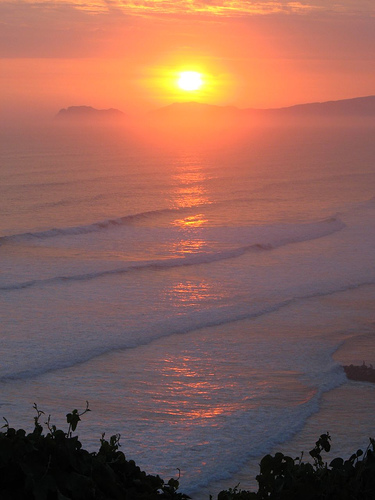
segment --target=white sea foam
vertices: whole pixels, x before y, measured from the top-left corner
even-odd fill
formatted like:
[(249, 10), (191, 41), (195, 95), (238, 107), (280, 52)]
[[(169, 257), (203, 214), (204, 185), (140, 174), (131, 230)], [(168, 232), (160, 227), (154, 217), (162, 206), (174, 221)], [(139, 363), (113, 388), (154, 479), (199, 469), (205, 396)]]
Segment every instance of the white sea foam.
[[(208, 249), (204, 251), (197, 251), (190, 255), (159, 259), (130, 262), (126, 265), (117, 268), (97, 270), (93, 272), (84, 272), (80, 274), (69, 274), (58, 276), (50, 276), (43, 279), (33, 279), (22, 282), (0, 284), (0, 291), (20, 290), (35, 286), (56, 284), (71, 281), (91, 280), (105, 276), (115, 275), (138, 271), (173, 268), (174, 267), (208, 264), (222, 260), (235, 259), (249, 252), (269, 251), (282, 246), (323, 237), (343, 229), (345, 225), (340, 219), (332, 217), (315, 223), (281, 225), (265, 227), (243, 228), (203, 229), (196, 231), (194, 238), (198, 241), (205, 241)], [(85, 234), (86, 228), (69, 228), (71, 229), (53, 230), (47, 232), (49, 238), (58, 235), (68, 236)], [(159, 239), (163, 236), (167, 242), (179, 236), (178, 230), (158, 231), (155, 237)], [(232, 247), (223, 250), (215, 250), (214, 244), (210, 250), (209, 240), (217, 245), (220, 241)], [(39, 238), (41, 233), (35, 233), (31, 235), (14, 236), (14, 240), (23, 240)], [(101, 224), (96, 224), (91, 227), (109, 227)], [(95, 245), (95, 241), (91, 240), (87, 243)]]

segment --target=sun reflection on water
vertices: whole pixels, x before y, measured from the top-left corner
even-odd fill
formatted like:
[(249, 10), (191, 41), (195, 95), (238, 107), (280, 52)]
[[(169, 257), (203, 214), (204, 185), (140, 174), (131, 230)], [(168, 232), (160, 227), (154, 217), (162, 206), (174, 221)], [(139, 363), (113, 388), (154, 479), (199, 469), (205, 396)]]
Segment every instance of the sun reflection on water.
[(209, 222), (202, 209), (203, 205), (208, 205), (212, 203), (206, 185), (208, 178), (207, 173), (203, 171), (202, 163), (196, 159), (192, 162), (190, 158), (186, 158), (183, 163), (177, 166), (177, 170), (172, 174), (172, 182), (177, 186), (173, 194), (173, 205), (178, 208), (191, 208), (193, 213), (183, 218), (178, 218), (173, 221), (172, 225), (184, 228), (199, 227)]
[(194, 214), (196, 215), (186, 217), (182, 219), (178, 219), (174, 220), (172, 224), (176, 226), (189, 228), (190, 227), (198, 227), (202, 226), (208, 222), (208, 219), (203, 215), (205, 214)]
[(210, 205), (212, 201), (209, 195), (207, 187), (208, 174), (203, 168), (203, 163), (202, 159), (188, 156), (181, 158), (179, 163), (175, 165), (175, 169), (172, 174), (172, 184), (176, 186), (172, 194), (172, 203), (174, 208), (183, 209), (184, 215), (171, 220), (171, 225), (180, 229), (179, 236), (172, 245), (172, 250), (173, 254), (186, 257), (200, 253), (200, 252), (209, 251), (208, 242), (203, 238), (203, 234), (200, 230), (210, 222), (205, 212), (205, 206)]
[(299, 378), (299, 373), (291, 371), (277, 371), (268, 373), (257, 370), (254, 366), (249, 366), (241, 363), (237, 366), (237, 359), (232, 357), (215, 359), (215, 353), (197, 356), (189, 354), (189, 347), (179, 355), (165, 357), (160, 360), (158, 376), (162, 386), (153, 395), (153, 403), (163, 417), (175, 422), (186, 423), (188, 429), (192, 423), (202, 425), (208, 422), (211, 427), (220, 427), (223, 418), (236, 413), (241, 413), (256, 409), (262, 399), (262, 404), (271, 407), (285, 407), (287, 397), (288, 405), (299, 406), (308, 403), (315, 394), (315, 390), (304, 385)]
[(187, 307), (192, 307), (200, 304), (203, 305), (203, 302), (217, 302), (224, 297), (223, 291), (217, 286), (215, 284), (200, 280), (185, 279), (177, 282), (175, 284), (164, 291), (165, 298), (169, 301), (180, 306)]
[(184, 168), (173, 174), (172, 179), (176, 185), (176, 189), (174, 193), (174, 202), (176, 206), (183, 208), (206, 204), (204, 203), (210, 203), (206, 187), (203, 185), (207, 180), (207, 175), (201, 170), (195, 170), (202, 167), (195, 166), (193, 172), (191, 165), (182, 167)]
[(199, 360), (189, 356), (183, 355), (177, 358), (167, 358), (163, 360), (162, 371), (162, 375), (166, 383), (164, 387), (163, 395), (168, 394), (168, 400), (159, 399), (159, 403), (167, 405), (169, 415), (188, 421), (193, 420), (205, 421), (223, 415), (228, 415), (241, 408), (241, 402), (231, 400), (225, 397), (220, 397), (220, 394), (225, 388), (225, 392), (235, 389), (235, 382), (229, 383), (229, 385), (227, 380), (224, 388), (221, 380), (216, 376), (216, 372), (210, 364), (206, 365), (197, 362)]
[(193, 234), (191, 239), (182, 239), (177, 241), (172, 244), (172, 248), (173, 254), (186, 256), (196, 254), (203, 251), (207, 246), (206, 240), (193, 238)]

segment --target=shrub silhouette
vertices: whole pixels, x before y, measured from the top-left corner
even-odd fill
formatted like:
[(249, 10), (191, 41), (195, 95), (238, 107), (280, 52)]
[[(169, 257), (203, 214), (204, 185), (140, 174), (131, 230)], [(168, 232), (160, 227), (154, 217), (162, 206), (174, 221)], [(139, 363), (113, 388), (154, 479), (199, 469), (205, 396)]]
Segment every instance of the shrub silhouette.
[[(44, 413), (35, 405), (34, 430), (28, 434), (22, 429), (16, 430), (9, 426), (7, 419), (0, 436), (0, 500), (185, 500), (190, 498), (185, 494), (178, 492), (179, 482), (172, 478), (166, 483), (159, 476), (148, 475), (120, 451), (120, 435), (114, 435), (108, 440), (102, 435), (98, 452), (89, 452), (83, 449), (77, 436), (73, 436), (82, 415), (90, 411), (87, 403), (86, 409), (80, 414), (76, 409), (67, 414), (68, 431), (64, 431), (51, 424), (49, 416), (45, 423), (48, 432), (44, 435), (44, 429), (40, 421)], [(259, 487), (257, 492), (241, 490), (237, 487), (222, 491), (217, 495), (219, 500), (375, 500), (375, 440), (371, 439), (366, 451), (359, 450), (348, 459), (336, 458), (328, 464), (322, 459), (322, 452), (330, 452), (330, 437), (328, 433), (321, 435), (310, 453), (311, 461), (302, 461), (303, 455), (294, 459), (281, 453), (264, 456), (260, 463), (260, 473), (256, 477)]]
[(267, 499), (274, 500), (375, 500), (375, 440), (370, 438), (370, 443), (365, 453), (360, 449), (347, 460), (336, 458), (328, 464), (324, 462), (321, 453), (330, 451), (330, 437), (328, 433), (321, 435), (313, 449), (309, 452), (314, 462), (302, 462), (302, 456), (294, 459), (281, 453), (277, 453), (273, 456), (267, 454), (260, 462), (260, 473), (256, 478), (259, 485), (258, 492), (239, 490), (238, 487), (220, 492), (217, 500), (263, 500)]
[(46, 424), (48, 432), (43, 435), (43, 427), (39, 420), (45, 414), (34, 405), (37, 414), (34, 420), (34, 431), (28, 434), (22, 429), (16, 430), (10, 427), (8, 421), (4, 424), (5, 431), (0, 433), (0, 500), (125, 500), (159, 500), (163, 499), (178, 500), (188, 499), (189, 497), (177, 491), (179, 484), (173, 477), (167, 484), (158, 476), (148, 475), (137, 466), (133, 460), (126, 460), (125, 456), (119, 449), (119, 435), (112, 436), (108, 442), (103, 433), (100, 443), (100, 448), (98, 452), (91, 453), (83, 449), (78, 437), (73, 435), (81, 416), (89, 411), (88, 404), (81, 414), (76, 409), (67, 415), (68, 431), (65, 432), (51, 425), (49, 416)]

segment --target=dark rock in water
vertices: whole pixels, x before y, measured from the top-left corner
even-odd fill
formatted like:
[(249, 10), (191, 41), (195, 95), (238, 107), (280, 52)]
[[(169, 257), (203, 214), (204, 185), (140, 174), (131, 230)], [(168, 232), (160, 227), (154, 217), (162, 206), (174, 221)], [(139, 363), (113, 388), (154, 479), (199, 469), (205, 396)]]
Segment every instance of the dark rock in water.
[(349, 365), (343, 366), (345, 372), (348, 379), (359, 381), (363, 381), (375, 383), (375, 370), (371, 364), (368, 367), (363, 361), (363, 364), (358, 366), (354, 365)]

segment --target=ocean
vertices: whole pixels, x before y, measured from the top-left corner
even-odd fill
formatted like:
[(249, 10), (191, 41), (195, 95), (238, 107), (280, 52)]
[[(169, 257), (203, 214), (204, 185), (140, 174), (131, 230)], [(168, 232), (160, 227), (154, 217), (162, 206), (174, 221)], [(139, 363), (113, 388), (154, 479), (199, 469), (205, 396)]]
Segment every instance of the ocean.
[(33, 402), (57, 425), (66, 428), (65, 415), (74, 408), (84, 410), (87, 400), (92, 411), (84, 416), (77, 429), (84, 447), (97, 451), (101, 435), (121, 434), (122, 452), (150, 474), (159, 474), (165, 479), (180, 476), (180, 490), (199, 500), (228, 487), (257, 487), (254, 480), (261, 456), (280, 450), (293, 456), (308, 452), (323, 431), (332, 434), (333, 456), (349, 454), (366, 445), (369, 437), (375, 437), (373, 416), (375, 408), (374, 387), (366, 383), (347, 381), (342, 364), (375, 363), (375, 146), (373, 126), (277, 127), (254, 128), (233, 141), (147, 141), (120, 128), (66, 128), (52, 125), (46, 129), (1, 131), (0, 309), (1, 321), (0, 414), (16, 427), (33, 428)]

